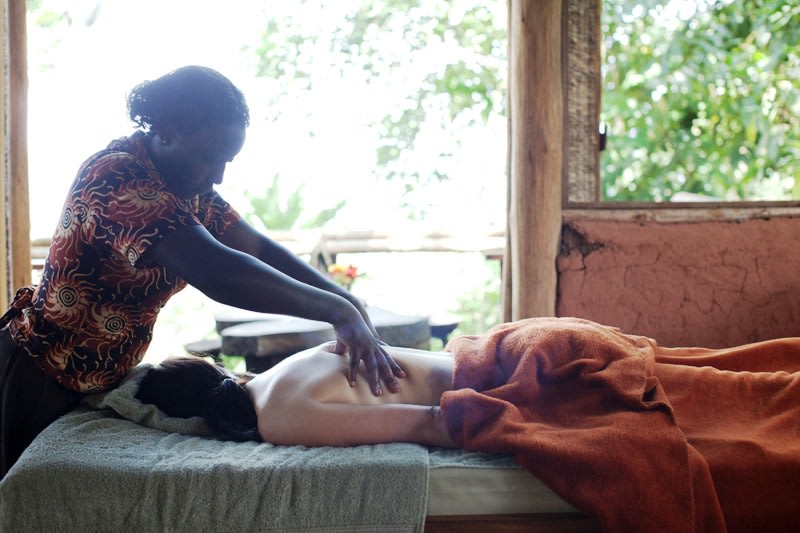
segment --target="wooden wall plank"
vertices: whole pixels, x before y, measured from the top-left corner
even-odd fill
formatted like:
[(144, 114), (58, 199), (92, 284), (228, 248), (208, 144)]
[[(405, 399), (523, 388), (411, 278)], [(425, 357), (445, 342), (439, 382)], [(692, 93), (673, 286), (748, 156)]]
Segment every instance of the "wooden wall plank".
[(563, 51), (565, 104), (564, 193), (564, 203), (600, 201), (599, 156), (599, 124), (601, 93), (601, 0), (568, 0), (565, 5), (563, 34), (564, 38)]
[(555, 312), (557, 278), (555, 264), (559, 243), (561, 220), (563, 143), (562, 40), (562, 2), (558, 0), (543, 0), (532, 2), (525, 0), (510, 0), (509, 5), (509, 95), (510, 137), (509, 238), (508, 255), (511, 288), (510, 315), (511, 320), (533, 316), (552, 316)]
[(24, 0), (12, 0), (8, 3), (9, 39), (9, 61), (8, 65), (9, 81), (8, 115), (10, 136), (8, 142), (10, 169), (10, 235), (12, 259), (11, 264), (11, 282), (14, 289), (31, 283), (31, 257), (27, 141), (27, 93), (28, 89), (27, 58), (26, 8)]
[(8, 222), (9, 171), (9, 160), (6, 148), (7, 132), (7, 115), (6, 100), (8, 80), (6, 75), (9, 58), (7, 16), (7, 0), (1, 0), (0, 5), (0, 58), (3, 68), (0, 77), (0, 151), (2, 155), (0, 159), (0, 259), (0, 307), (3, 311), (7, 308), (11, 289), (10, 267), (11, 257), (9, 253)]

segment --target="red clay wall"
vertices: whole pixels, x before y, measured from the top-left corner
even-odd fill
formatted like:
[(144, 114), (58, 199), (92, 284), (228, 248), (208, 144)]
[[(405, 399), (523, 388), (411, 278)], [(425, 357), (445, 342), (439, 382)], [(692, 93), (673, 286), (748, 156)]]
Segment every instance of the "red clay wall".
[(557, 264), (559, 279), (557, 310), (558, 316), (577, 316), (620, 327), (625, 331), (655, 338), (661, 345), (722, 347), (771, 338), (800, 335), (800, 218), (788, 217), (740, 221), (650, 222), (598, 220), (574, 220), (566, 223), (562, 232), (562, 245)]

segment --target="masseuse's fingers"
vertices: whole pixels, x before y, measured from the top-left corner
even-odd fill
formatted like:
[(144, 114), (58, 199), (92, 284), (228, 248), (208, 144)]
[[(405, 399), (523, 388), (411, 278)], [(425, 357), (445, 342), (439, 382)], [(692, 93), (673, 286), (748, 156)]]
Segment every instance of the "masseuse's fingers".
[(333, 349), (333, 353), (340, 355), (344, 355), (345, 354), (347, 349), (346, 345), (342, 340), (337, 333), (336, 338), (336, 343)]
[(358, 368), (362, 359), (356, 355), (352, 350), (349, 355), (349, 363), (348, 380), (351, 386), (355, 385), (358, 374)]
[[(392, 357), (388, 353), (382, 346), (381, 350), (384, 356), (384, 358), (388, 366), (391, 376), (388, 377), (384, 374), (384, 379), (402, 378), (406, 378), (406, 373)], [(381, 344), (385, 346), (385, 344), (381, 340)], [(397, 383), (396, 379), (393, 380)]]
[(366, 378), (373, 393), (377, 396), (383, 394), (383, 383), (390, 392), (397, 392), (401, 389), (396, 377), (405, 377), (405, 373), (380, 344), (376, 341), (372, 348), (364, 352), (357, 352), (351, 349), (348, 373), (348, 380), (353, 386), (358, 376), (358, 367), (363, 360), (366, 371)]
[(386, 351), (382, 342), (370, 330), (360, 316), (356, 315), (358, 319), (345, 323), (340, 324), (336, 327), (337, 347), (341, 344), (346, 346), (349, 357), (348, 379), (351, 385), (355, 384), (358, 374), (359, 365), (363, 360), (366, 371), (366, 378), (372, 392), (377, 396), (383, 393), (382, 383), (385, 383), (387, 389), (392, 392), (397, 392), (400, 388), (397, 378), (404, 377), (405, 373)]
[(388, 353), (382, 345), (379, 345), (375, 354), (376, 366), (376, 371), (373, 376), (373, 379), (380, 379), (385, 383), (389, 391), (397, 393), (400, 389), (400, 385), (396, 377), (405, 377), (405, 373), (401, 368)]
[(375, 363), (375, 357), (373, 351), (369, 350), (360, 354), (354, 351), (350, 351), (350, 356), (349, 379), (351, 386), (355, 385), (358, 374), (358, 368), (362, 359), (366, 369), (366, 378), (372, 391), (375, 396), (380, 396), (383, 392), (377, 366)]

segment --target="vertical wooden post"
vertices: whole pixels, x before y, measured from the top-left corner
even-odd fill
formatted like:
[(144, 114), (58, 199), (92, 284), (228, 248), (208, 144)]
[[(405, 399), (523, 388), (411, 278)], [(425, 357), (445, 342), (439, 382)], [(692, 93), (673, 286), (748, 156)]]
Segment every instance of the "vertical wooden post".
[(9, 213), (8, 209), (9, 189), (9, 177), (8, 154), (6, 148), (7, 132), (8, 128), (6, 100), (8, 81), (6, 74), (9, 57), (8, 44), (8, 32), (6, 0), (0, 0), (0, 52), (0, 61), (2, 61), (3, 69), (0, 75), (0, 309), (5, 310), (9, 304), (11, 286), (10, 271), (11, 267), (10, 262), (8, 230)]
[(564, 3), (562, 18), (563, 45), (562, 49), (565, 131), (563, 180), (564, 206), (571, 202), (596, 202), (601, 200), (599, 166), (599, 124), (601, 93), (601, 0), (569, 0)]
[(9, 0), (8, 5), (9, 36), (8, 55), (9, 88), (8, 99), (9, 140), (10, 184), (10, 207), (11, 274), (12, 290), (31, 283), (31, 257), (27, 143), (27, 99), (28, 93), (27, 56), (26, 7), (24, 0)]
[(509, 0), (509, 115), (510, 119), (509, 160), (509, 226), (507, 251), (510, 255), (506, 272), (506, 283), (511, 283), (510, 298), (505, 304), (507, 319), (515, 320), (533, 316), (554, 316), (556, 307), (557, 287), (556, 261), (560, 239), (562, 202), (563, 104), (562, 77), (562, 0)]

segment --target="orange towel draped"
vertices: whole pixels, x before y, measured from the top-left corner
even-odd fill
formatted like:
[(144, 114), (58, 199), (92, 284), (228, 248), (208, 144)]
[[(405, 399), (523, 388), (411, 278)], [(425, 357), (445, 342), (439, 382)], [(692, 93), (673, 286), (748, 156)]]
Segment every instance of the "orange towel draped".
[(482, 336), (455, 338), (447, 347), (455, 356), (454, 390), (443, 394), (441, 406), (452, 439), (466, 450), (513, 454), (515, 460), (572, 505), (596, 517), (606, 531), (795, 531), (800, 523), (800, 339), (783, 339), (723, 350), (660, 347), (650, 338), (623, 334), (618, 329), (575, 318), (535, 318), (497, 326)]

